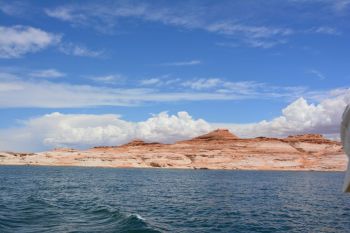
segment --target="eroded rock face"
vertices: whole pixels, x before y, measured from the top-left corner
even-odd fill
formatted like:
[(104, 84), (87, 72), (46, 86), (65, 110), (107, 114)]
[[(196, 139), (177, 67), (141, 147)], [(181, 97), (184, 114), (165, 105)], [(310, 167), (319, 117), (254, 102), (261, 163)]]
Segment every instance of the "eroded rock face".
[(206, 134), (202, 135), (194, 138), (188, 141), (191, 141), (198, 142), (203, 141), (222, 141), (233, 140), (238, 139), (238, 137), (230, 132), (228, 129), (218, 129)]
[(300, 135), (288, 136), (287, 139), (297, 139), (295, 140), (302, 139), (310, 139), (321, 140), (325, 140), (324, 136), (320, 134), (304, 134)]
[(57, 152), (76, 152), (78, 151), (72, 148), (55, 148), (54, 151)]
[(347, 158), (343, 151), (340, 143), (326, 139), (321, 135), (312, 134), (291, 136), (283, 139), (261, 137), (249, 139), (245, 139), (239, 138), (225, 129), (219, 129), (207, 134), (188, 140), (172, 144), (149, 143), (139, 140), (135, 140), (121, 146), (107, 147), (97, 147), (90, 149), (81, 151), (70, 149), (57, 149), (52, 151), (32, 154), (0, 152), (0, 164), (20, 164), (86, 166), (127, 167), (183, 168), (196, 169), (239, 169), (262, 170), (307, 170), (330, 171), (341, 171), (346, 170)]
[[(320, 144), (333, 144), (334, 142), (334, 141), (327, 139), (322, 135), (318, 134), (306, 134), (302, 135), (288, 136), (287, 138), (283, 139), (288, 142), (308, 142)], [(337, 143), (340, 145), (340, 142)]]
[(161, 143), (153, 142), (149, 143), (142, 140), (135, 139), (137, 140), (134, 140), (126, 144), (122, 145), (124, 147), (142, 146), (153, 145), (157, 145)]

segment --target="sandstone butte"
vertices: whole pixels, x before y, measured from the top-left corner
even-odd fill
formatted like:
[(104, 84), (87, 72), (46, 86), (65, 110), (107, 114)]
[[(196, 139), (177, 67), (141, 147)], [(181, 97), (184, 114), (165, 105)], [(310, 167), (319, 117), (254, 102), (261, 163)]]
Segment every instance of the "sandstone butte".
[(217, 130), (190, 140), (180, 141), (173, 144), (149, 143), (140, 140), (136, 140), (120, 146), (104, 147), (96, 147), (86, 150), (79, 150), (63, 148), (47, 152), (31, 153), (0, 152), (0, 165), (38, 165), (61, 166), (84, 166), (105, 167), (164, 168), (205, 169), (229, 169), (252, 170), (272, 170), (341, 171), (346, 170), (347, 158), (339, 142), (326, 139), (322, 135), (312, 134), (290, 136), (286, 138), (272, 138), (260, 137), (248, 139), (239, 138), (225, 129), (217, 129)]

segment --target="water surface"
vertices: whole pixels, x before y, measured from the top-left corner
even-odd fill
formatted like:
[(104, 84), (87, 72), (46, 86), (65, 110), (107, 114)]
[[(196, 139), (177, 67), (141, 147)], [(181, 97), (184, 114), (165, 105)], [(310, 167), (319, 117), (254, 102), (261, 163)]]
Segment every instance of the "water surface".
[(350, 232), (350, 196), (341, 192), (344, 173), (328, 172), (273, 172), (251, 171), (180, 170), (152, 169), (125, 169), (62, 167), (0, 166), (0, 232), (172, 232)]

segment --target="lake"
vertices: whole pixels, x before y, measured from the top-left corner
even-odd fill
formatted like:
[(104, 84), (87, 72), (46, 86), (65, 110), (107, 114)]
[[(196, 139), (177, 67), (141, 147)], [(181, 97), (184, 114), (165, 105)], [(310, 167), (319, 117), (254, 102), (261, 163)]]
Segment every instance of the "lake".
[(137, 169), (93, 168), (75, 167), (0, 166), (0, 233), (13, 232), (350, 232), (350, 195), (342, 193), (343, 172), (289, 172), (267, 171), (228, 171), (204, 170)]

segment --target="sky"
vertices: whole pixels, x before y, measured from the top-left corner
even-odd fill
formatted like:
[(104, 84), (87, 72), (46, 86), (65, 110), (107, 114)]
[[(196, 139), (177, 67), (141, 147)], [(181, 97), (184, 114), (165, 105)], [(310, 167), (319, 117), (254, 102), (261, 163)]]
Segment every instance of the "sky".
[(217, 128), (228, 128), (233, 133), (241, 137), (255, 137), (259, 136), (282, 137), (294, 134), (318, 133), (337, 140), (342, 111), (350, 101), (350, 48), (349, 41), (350, 0), (330, 0), (208, 1), (204, 0), (170, 1), (0, 1), (0, 150), (25, 151), (40, 151), (60, 147), (87, 148), (98, 145), (119, 145), (135, 138), (168, 143), (190, 138)]

